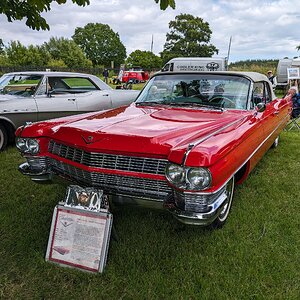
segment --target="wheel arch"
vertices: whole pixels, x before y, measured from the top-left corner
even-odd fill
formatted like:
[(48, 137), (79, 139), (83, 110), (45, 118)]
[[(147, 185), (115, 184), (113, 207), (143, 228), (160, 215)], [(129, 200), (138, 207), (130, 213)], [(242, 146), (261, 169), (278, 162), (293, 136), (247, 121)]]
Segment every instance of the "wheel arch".
[(250, 162), (249, 160), (235, 173), (234, 177), (235, 175), (235, 184), (241, 184), (247, 177), (250, 171)]
[(14, 138), (14, 135), (16, 128), (15, 124), (10, 120), (6, 118), (0, 117), (0, 123), (6, 130), (8, 135), (8, 139), (9, 143), (13, 142)]

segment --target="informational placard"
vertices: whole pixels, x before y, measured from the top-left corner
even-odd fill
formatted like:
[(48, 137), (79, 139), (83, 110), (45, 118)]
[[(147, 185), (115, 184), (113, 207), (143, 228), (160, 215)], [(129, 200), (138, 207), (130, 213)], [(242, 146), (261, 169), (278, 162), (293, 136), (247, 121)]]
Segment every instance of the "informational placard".
[(54, 210), (46, 255), (46, 260), (52, 262), (65, 266), (73, 267), (92, 272), (102, 272), (106, 263), (109, 242), (112, 223), (112, 214), (108, 212), (94, 212), (76, 208), (66, 207), (61, 205), (57, 205)]
[(294, 79), (300, 79), (300, 73), (299, 68), (287, 68), (287, 72), (288, 78), (289, 80)]

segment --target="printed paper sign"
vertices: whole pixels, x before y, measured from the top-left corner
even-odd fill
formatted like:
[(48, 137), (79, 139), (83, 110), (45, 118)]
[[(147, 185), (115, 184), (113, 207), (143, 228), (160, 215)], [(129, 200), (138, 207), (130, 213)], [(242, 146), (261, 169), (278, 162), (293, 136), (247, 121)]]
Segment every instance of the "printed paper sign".
[(300, 75), (299, 68), (287, 68), (288, 79), (299, 79), (300, 77)]
[(57, 263), (94, 272), (102, 272), (106, 261), (108, 242), (110, 235), (112, 216), (110, 213), (98, 212), (100, 213), (91, 212), (78, 209), (72, 209), (62, 206), (56, 206), (53, 216), (51, 230), (49, 238), (46, 260)]

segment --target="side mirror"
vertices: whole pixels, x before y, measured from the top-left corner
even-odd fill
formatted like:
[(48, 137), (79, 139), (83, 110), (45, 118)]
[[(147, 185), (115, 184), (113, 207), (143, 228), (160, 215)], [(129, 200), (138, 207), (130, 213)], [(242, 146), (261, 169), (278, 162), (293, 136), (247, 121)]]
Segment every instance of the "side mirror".
[(266, 104), (262, 102), (261, 102), (257, 104), (255, 108), (256, 110), (256, 112), (264, 112), (266, 109)]

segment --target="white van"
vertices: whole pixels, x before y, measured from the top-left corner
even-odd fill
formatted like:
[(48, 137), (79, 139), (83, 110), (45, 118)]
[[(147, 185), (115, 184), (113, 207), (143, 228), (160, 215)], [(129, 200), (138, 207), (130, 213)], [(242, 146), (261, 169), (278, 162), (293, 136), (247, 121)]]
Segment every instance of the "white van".
[(165, 64), (161, 71), (164, 72), (191, 72), (196, 71), (194, 72), (205, 71), (225, 71), (226, 69), (226, 60), (225, 58), (207, 57), (177, 57), (179, 58), (174, 58)]

